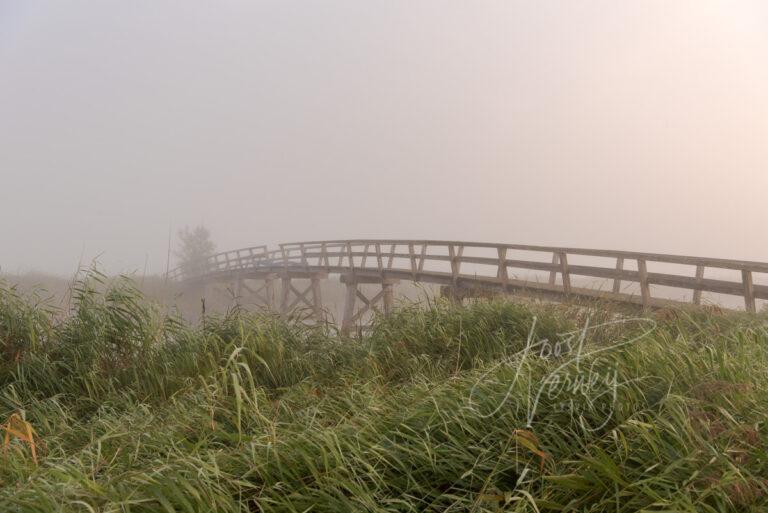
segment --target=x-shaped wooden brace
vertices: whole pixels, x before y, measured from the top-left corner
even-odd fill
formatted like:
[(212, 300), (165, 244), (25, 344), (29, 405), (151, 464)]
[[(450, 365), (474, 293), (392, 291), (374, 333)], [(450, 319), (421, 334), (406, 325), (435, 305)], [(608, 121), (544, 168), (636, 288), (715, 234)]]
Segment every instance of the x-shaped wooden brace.
[(245, 281), (241, 281), (240, 286), (245, 289), (259, 300), (265, 305), (271, 308), (274, 306), (274, 278), (266, 278), (262, 284), (255, 289), (248, 286)]
[[(384, 311), (384, 315), (388, 315), (392, 309), (393, 299), (393, 286), (398, 280), (375, 278), (370, 277), (361, 279), (354, 276), (342, 276), (342, 282), (346, 283), (347, 289), (342, 326), (342, 333), (348, 334), (354, 325), (360, 321), (370, 311), (381, 313), (376, 303), (383, 303)], [(372, 297), (368, 297), (359, 289), (359, 285), (364, 283), (372, 283), (381, 284), (381, 290)], [(362, 301), (362, 306), (356, 312), (355, 308), (358, 300)]]
[[(293, 293), (296, 296), (292, 303), (286, 307), (288, 311), (292, 310), (298, 306), (302, 301), (307, 307), (313, 308), (313, 305), (306, 295), (312, 291), (312, 287), (310, 284), (302, 293), (288, 280), (288, 291)], [(289, 293), (284, 295), (289, 296)]]
[(354, 323), (361, 319), (369, 310), (373, 311), (381, 315), (381, 311), (377, 308), (376, 303), (382, 300), (386, 291), (383, 289), (371, 298), (366, 297), (364, 293), (358, 289), (356, 291), (356, 297), (360, 299), (363, 303), (363, 306), (355, 313), (354, 313), (349, 322)]
[[(290, 277), (282, 277), (281, 314), (286, 315), (302, 303), (311, 309), (316, 319), (321, 320), (323, 316), (321, 299), (320, 294), (319, 277), (311, 277), (309, 286), (305, 290), (301, 291), (294, 286)], [(291, 298), (291, 293), (295, 296), (292, 302), (288, 303)], [(311, 300), (307, 297), (311, 293), (312, 297)]]

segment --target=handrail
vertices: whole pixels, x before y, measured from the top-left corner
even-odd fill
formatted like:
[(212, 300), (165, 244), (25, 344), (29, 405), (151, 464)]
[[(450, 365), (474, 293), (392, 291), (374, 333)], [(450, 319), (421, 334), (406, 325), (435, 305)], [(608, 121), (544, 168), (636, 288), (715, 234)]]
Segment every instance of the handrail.
[(226, 251), (207, 256), (203, 261), (180, 266), (168, 272), (167, 277), (174, 280), (182, 280), (204, 275), (220, 270), (230, 270), (234, 268), (249, 268), (252, 263), (268, 254), (268, 249), (266, 245), (256, 246)]
[[(691, 303), (700, 305), (702, 291), (743, 297), (746, 311), (756, 312), (756, 299), (768, 299), (768, 286), (754, 283), (754, 273), (768, 273), (768, 263), (726, 259), (625, 251), (462, 241), (390, 239), (350, 239), (285, 243), (276, 250), (261, 246), (219, 253), (209, 257), (201, 264), (176, 269), (168, 274), (171, 279), (182, 280), (214, 278), (218, 275), (256, 271), (282, 272), (301, 270), (305, 272), (317, 271), (344, 274), (360, 274), (452, 285), (462, 284), (505, 289), (529, 288), (566, 295), (575, 294), (602, 297), (641, 304), (645, 307), (655, 306), (665, 299), (653, 295), (651, 286), (661, 286), (693, 291)], [(573, 276), (613, 280), (610, 292), (575, 287)], [(649, 264), (677, 264), (691, 267), (692, 277), (677, 273), (649, 270)], [(741, 271), (741, 279), (737, 281), (704, 277), (709, 268)], [(548, 273), (547, 282), (517, 279), (510, 271), (517, 269)], [(594, 257), (615, 259), (611, 266), (574, 263), (574, 257)], [(639, 295), (622, 292), (622, 283), (638, 284)], [(514, 251), (540, 254), (545, 260), (531, 259), (525, 255), (509, 255)], [(473, 266), (472, 273), (462, 272), (462, 267)], [(636, 270), (625, 267), (633, 260), (636, 264)]]

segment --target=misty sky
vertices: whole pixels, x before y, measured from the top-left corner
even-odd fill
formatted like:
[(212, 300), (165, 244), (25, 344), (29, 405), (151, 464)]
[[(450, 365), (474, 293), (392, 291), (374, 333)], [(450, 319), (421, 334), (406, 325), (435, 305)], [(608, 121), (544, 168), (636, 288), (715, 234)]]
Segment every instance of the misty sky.
[(768, 260), (765, 205), (768, 188), (768, 2), (761, 0), (558, 1), (340, 0), (310, 1), (0, 0), (0, 266), (6, 273), (33, 270), (70, 274), (81, 260), (96, 258), (111, 271), (165, 270), (168, 229), (205, 222), (220, 249), (312, 239), (377, 237), (455, 239), (622, 249)]

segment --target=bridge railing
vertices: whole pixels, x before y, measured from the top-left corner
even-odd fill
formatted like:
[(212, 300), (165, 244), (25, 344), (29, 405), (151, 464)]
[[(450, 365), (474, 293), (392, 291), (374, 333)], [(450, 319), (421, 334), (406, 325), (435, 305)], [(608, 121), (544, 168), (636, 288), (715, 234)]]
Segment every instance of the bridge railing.
[[(671, 294), (681, 292), (691, 295), (684, 300), (701, 305), (703, 292), (742, 297), (746, 311), (755, 312), (757, 300), (768, 300), (768, 286), (756, 283), (755, 276), (768, 277), (768, 263), (651, 253), (542, 246), (437, 240), (357, 239), (300, 242), (281, 244), (278, 250), (269, 251), (263, 246), (218, 254), (211, 257), (201, 271), (203, 276), (245, 270), (300, 270), (375, 276), (451, 285), (490, 287), (506, 290), (524, 288), (565, 295), (601, 297), (640, 304), (646, 307), (665, 304)], [(601, 287), (584, 286), (585, 280), (599, 280)]]
[(260, 245), (217, 253), (209, 256), (199, 262), (193, 262), (179, 266), (168, 273), (169, 278), (175, 280), (181, 280), (192, 279), (202, 277), (222, 271), (229, 271), (237, 269), (249, 269), (263, 264), (268, 261), (271, 253), (274, 255), (275, 251), (269, 252), (266, 245)]
[[(755, 274), (768, 274), (768, 263), (725, 259), (636, 252), (525, 245), (433, 240), (333, 240), (281, 244), (280, 249), (284, 266), (322, 269), (330, 272), (373, 273), (410, 278), (414, 281), (428, 281), (446, 283), (474, 283), (503, 287), (529, 287), (566, 294), (588, 292), (576, 284), (574, 278), (608, 280), (610, 289), (598, 291), (602, 297), (626, 300), (648, 306), (664, 302), (666, 297), (654, 293), (653, 287), (689, 291), (691, 304), (701, 304), (703, 292), (743, 297), (745, 310), (755, 312), (757, 299), (768, 300), (768, 286), (755, 283)], [(736, 279), (706, 276), (716, 270), (737, 272)], [(534, 272), (533, 278), (519, 279), (519, 271)]]

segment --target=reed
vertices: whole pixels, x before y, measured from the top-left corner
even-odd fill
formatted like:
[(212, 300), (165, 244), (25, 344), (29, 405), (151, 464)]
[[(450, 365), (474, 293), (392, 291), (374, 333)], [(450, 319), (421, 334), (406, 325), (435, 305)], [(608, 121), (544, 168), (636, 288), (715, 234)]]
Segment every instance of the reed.
[[(360, 339), (342, 338), (332, 326), (313, 326), (236, 309), (195, 326), (144, 299), (129, 279), (111, 281), (106, 289), (98, 285), (104, 278), (92, 272), (75, 284), (71, 312), (63, 312), (5, 286), (0, 293), (0, 421), (4, 426), (0, 473), (0, 511), (166, 512), (327, 511), (520, 511), (598, 512), (673, 511), (704, 512), (765, 511), (767, 507), (768, 333), (764, 317), (696, 311), (665, 312), (631, 323), (615, 312), (564, 305), (521, 304), (496, 300), (463, 306), (439, 301), (423, 305), (402, 305), (390, 318), (377, 318), (370, 333)], [(554, 385), (588, 372), (602, 380), (594, 389), (568, 394)]]

